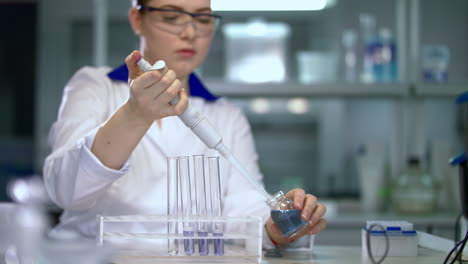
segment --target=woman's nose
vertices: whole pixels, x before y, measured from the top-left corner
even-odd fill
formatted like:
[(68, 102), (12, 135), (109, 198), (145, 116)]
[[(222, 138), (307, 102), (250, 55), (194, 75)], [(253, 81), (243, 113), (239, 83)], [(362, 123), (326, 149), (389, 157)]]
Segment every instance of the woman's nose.
[(197, 32), (196, 26), (194, 21), (193, 20), (189, 22), (188, 22), (183, 29), (181, 33), (181, 37), (184, 38), (188, 39), (192, 39), (196, 36)]

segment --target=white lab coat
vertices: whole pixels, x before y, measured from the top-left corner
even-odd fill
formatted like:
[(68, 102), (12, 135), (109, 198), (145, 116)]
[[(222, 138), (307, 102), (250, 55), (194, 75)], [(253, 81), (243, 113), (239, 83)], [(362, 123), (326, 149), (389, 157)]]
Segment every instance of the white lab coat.
[[(113, 81), (105, 75), (111, 70), (105, 67), (99, 68), (84, 67), (73, 76), (65, 88), (57, 120), (53, 125), (49, 136), (52, 152), (45, 161), (43, 174), (47, 190), (52, 200), (64, 210), (59, 223), (55, 230), (69, 230), (77, 232), (85, 237), (93, 238), (97, 235), (96, 215), (166, 215), (167, 205), (167, 178), (166, 158), (170, 156), (187, 156), (197, 154), (203, 154), (207, 156), (220, 156), (217, 152), (209, 149), (176, 117), (163, 118), (161, 128), (155, 122), (138, 145), (125, 165), (119, 170), (110, 169), (102, 164), (90, 150), (97, 131), (106, 121), (129, 97), (129, 87), (125, 82)], [(224, 143), (241, 162), (254, 178), (260, 182), (262, 178), (257, 162), (257, 156), (249, 124), (241, 110), (225, 101), (208, 102), (198, 97), (189, 97), (190, 104), (200, 110), (222, 135)], [(265, 221), (270, 212), (263, 198), (225, 159), (221, 158), (220, 165), (223, 199), (223, 216), (260, 216)], [(264, 231), (264, 247), (270, 247), (271, 243)]]

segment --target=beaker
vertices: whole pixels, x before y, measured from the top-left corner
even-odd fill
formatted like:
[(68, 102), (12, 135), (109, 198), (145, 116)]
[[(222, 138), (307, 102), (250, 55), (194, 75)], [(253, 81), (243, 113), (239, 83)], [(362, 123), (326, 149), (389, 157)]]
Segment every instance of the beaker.
[[(192, 208), (192, 199), (191, 184), (189, 164), (189, 157), (183, 156), (184, 157), (179, 157), (177, 161), (178, 165), (178, 173), (180, 181), (180, 188), (181, 206), (183, 218), (183, 237), (194, 237), (194, 231), (193, 222), (188, 221), (193, 218)], [(187, 256), (193, 255), (194, 251), (194, 240), (192, 239), (184, 238), (184, 250)]]
[[(209, 184), (211, 188), (211, 201), (212, 217), (216, 220), (222, 217), (221, 196), (221, 187), (219, 167), (219, 157), (208, 157), (209, 180)], [(214, 239), (214, 254), (217, 256), (224, 256), (224, 239)], [(213, 222), (213, 236), (218, 237), (222, 237), (224, 232), (224, 228), (222, 222)]]
[[(205, 182), (204, 159), (203, 155), (193, 155), (194, 176), (196, 197), (196, 214), (198, 218), (205, 219), (208, 217), (207, 210), (207, 198), (209, 198)], [(199, 246), (199, 254), (202, 256), (206, 256), (209, 254), (209, 250), (208, 239), (199, 238), (198, 242)], [(198, 224), (198, 237), (208, 237), (208, 229), (207, 222), (201, 221)]]
[(436, 192), (433, 182), (432, 176), (421, 166), (419, 157), (412, 157), (407, 160), (407, 167), (396, 179), (392, 193), (392, 201), (394, 209), (399, 213), (404, 214), (429, 214), (433, 212)]
[[(167, 218), (173, 217), (177, 220), (175, 222), (167, 221), (167, 231), (168, 237), (178, 234), (178, 215), (179, 201), (178, 197), (179, 193), (179, 184), (177, 168), (177, 157), (168, 157), (167, 160)], [(178, 254), (179, 247), (177, 239), (168, 238), (168, 253), (170, 256), (174, 256)]]
[(306, 226), (307, 222), (301, 218), (301, 211), (294, 208), (293, 202), (285, 197), (283, 192), (279, 191), (268, 200), (267, 203), (271, 209), (271, 217), (280, 230), (284, 237), (291, 237), (295, 235)]

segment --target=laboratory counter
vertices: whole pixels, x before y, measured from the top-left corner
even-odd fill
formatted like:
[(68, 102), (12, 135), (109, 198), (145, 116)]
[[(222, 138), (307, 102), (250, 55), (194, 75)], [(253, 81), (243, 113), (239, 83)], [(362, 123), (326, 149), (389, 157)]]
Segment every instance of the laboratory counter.
[[(361, 246), (314, 246), (312, 254), (306, 254), (301, 252), (296, 255), (292, 255), (288, 254), (278, 258), (266, 257), (262, 259), (262, 264), (294, 264), (317, 263), (338, 264), (347, 263), (351, 264), (364, 263), (368, 264), (372, 263), (367, 257), (363, 257), (361, 253)], [(442, 264), (446, 256), (446, 252), (436, 251), (420, 247), (418, 249), (418, 256), (414, 257), (387, 257), (383, 263), (414, 264), (431, 264), (433, 263)], [(381, 257), (375, 257), (376, 262)]]
[[(312, 253), (299, 252), (294, 255), (288, 253), (280, 257), (263, 257), (261, 264), (307, 264), (314, 263), (318, 264), (322, 263), (327, 264), (340, 264), (344, 263), (351, 264), (358, 264), (362, 263), (369, 264), (373, 263), (368, 258), (361, 255), (361, 248), (356, 246), (315, 246)], [(386, 257), (383, 263), (414, 264), (442, 264), (446, 256), (446, 252), (436, 251), (420, 247), (418, 249), (418, 256), (412, 257)], [(180, 260), (173, 259), (165, 257), (167, 258), (155, 259), (149, 259), (143, 260), (139, 258), (130, 260), (113, 260), (109, 263), (116, 264), (131, 264), (139, 263), (143, 264), (156, 263), (207, 263), (195, 258), (191, 261), (186, 259)], [(245, 260), (239, 257), (238, 261), (234, 258), (228, 258), (220, 261), (213, 259), (208, 262), (211, 263), (257, 263), (250, 260)], [(375, 257), (377, 262), (381, 257)], [(53, 263), (60, 263), (58, 262), (50, 262)], [(65, 256), (59, 256), (59, 258)]]
[(413, 224), (415, 229), (453, 240), (454, 234), (455, 223), (457, 216), (454, 212), (436, 212), (432, 214), (424, 215), (400, 215), (393, 212), (383, 212), (367, 213), (362, 211), (358, 201), (339, 201), (337, 202), (327, 202), (327, 213), (325, 217), (328, 223), (327, 228), (316, 237), (315, 242), (318, 245), (360, 246), (361, 229), (368, 220), (385, 220), (389, 221), (396, 220), (402, 220), (407, 221)]

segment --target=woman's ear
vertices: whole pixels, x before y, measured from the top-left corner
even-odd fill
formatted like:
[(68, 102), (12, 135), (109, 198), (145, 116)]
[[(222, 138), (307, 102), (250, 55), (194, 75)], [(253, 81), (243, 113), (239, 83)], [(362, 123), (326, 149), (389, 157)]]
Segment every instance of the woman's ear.
[(133, 30), (136, 35), (140, 35), (141, 31), (141, 20), (142, 18), (140, 13), (138, 9), (136, 8), (130, 8), (128, 14), (128, 18), (131, 26)]

